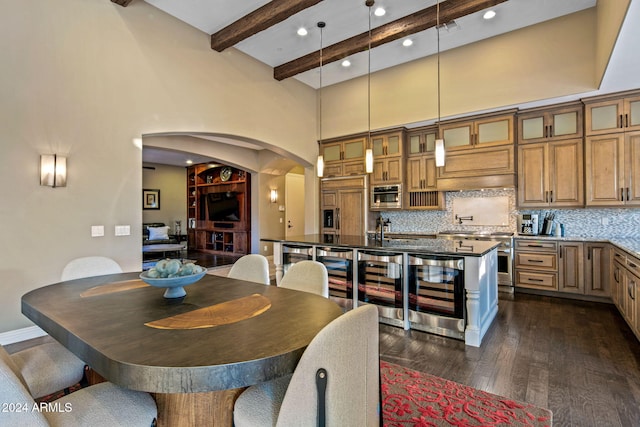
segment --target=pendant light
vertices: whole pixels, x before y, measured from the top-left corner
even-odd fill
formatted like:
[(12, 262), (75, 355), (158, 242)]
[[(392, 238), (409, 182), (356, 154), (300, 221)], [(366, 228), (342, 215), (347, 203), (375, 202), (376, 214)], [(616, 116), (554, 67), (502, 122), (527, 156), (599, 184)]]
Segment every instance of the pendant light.
[[(368, 91), (367, 93), (368, 115), (368, 144), (372, 144), (371, 137), (371, 11), (375, 1), (373, 0), (366, 0), (365, 4), (368, 8), (368, 60), (367, 87)], [(372, 147), (367, 148), (365, 152), (365, 173), (373, 173), (373, 152)]]
[[(441, 115), (440, 106), (440, 36), (440, 1), (438, 0), (436, 7), (436, 21), (437, 43), (437, 101), (438, 127), (440, 124)], [(435, 163), (436, 167), (441, 167), (445, 165), (445, 154), (444, 139), (435, 139)]]
[(324, 167), (324, 161), (322, 153), (320, 144), (322, 143), (322, 85), (323, 51), (323, 28), (327, 25), (321, 21), (316, 24), (320, 30), (320, 58), (319, 81), (319, 146), (319, 150), (320, 154), (318, 155), (316, 167), (318, 177), (323, 177)]

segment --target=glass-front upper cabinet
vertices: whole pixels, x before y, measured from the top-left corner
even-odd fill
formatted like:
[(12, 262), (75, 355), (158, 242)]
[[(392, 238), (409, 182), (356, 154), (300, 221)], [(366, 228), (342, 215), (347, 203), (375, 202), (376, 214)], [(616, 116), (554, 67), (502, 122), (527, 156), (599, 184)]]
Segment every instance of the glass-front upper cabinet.
[(556, 140), (578, 138), (582, 137), (583, 131), (583, 110), (582, 103), (576, 102), (548, 108), (540, 108), (524, 110), (518, 114), (518, 143), (527, 143), (542, 142), (550, 140)]
[(636, 130), (640, 130), (640, 93), (634, 91), (633, 93), (621, 94), (615, 98), (607, 97), (606, 99), (598, 97), (585, 100), (585, 119), (587, 135), (595, 135)]
[(408, 156), (416, 156), (433, 153), (435, 149), (435, 141), (437, 138), (437, 133), (438, 131), (436, 126), (425, 127), (427, 128), (412, 129), (408, 134), (407, 152)]
[(322, 144), (321, 149), (323, 155), (323, 159), (325, 163), (348, 160), (364, 159), (366, 138), (364, 137), (331, 142), (326, 142)]
[(463, 120), (440, 124), (440, 134), (444, 141), (445, 149), (465, 149), (477, 147), (486, 147), (500, 145), (514, 144), (514, 113), (489, 116), (484, 116), (478, 117), (472, 120)]
[(404, 136), (404, 130), (396, 131), (383, 134), (372, 135), (371, 140), (371, 146), (374, 157), (398, 156), (402, 156), (402, 144)]

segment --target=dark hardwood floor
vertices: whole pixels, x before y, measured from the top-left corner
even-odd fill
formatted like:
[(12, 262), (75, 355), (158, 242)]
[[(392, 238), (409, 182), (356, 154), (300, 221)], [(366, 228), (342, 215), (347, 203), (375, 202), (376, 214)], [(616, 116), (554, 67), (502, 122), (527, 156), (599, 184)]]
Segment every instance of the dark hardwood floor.
[(554, 413), (553, 426), (640, 426), (640, 344), (613, 305), (521, 294), (512, 295), (500, 294), (499, 313), (479, 348), (465, 346), (463, 342), (415, 331), (408, 331), (381, 324), (381, 359), (514, 399), (527, 402), (550, 409)]
[(233, 264), (241, 256), (231, 255), (217, 255), (203, 252), (195, 251), (187, 251), (183, 256), (184, 258), (196, 261), (196, 264), (200, 265), (207, 268)]

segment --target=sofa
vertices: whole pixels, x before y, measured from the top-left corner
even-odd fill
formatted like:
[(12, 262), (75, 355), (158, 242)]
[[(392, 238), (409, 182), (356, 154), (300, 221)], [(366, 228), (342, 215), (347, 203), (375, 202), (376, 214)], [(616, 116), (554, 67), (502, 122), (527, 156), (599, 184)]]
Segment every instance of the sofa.
[(179, 244), (178, 240), (170, 235), (170, 227), (165, 225), (164, 223), (143, 223), (142, 240), (143, 246), (149, 245), (162, 244)]

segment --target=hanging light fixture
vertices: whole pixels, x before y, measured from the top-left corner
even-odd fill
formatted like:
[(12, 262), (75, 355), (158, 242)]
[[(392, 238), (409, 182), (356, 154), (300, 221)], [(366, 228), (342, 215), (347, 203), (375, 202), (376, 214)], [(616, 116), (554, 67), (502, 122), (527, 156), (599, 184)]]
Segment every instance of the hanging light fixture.
[[(375, 2), (374, 0), (366, 0), (365, 4), (368, 8), (368, 61), (367, 86), (368, 90), (367, 94), (368, 114), (368, 144), (371, 144), (371, 72), (371, 14), (372, 8)], [(373, 173), (373, 150), (371, 146), (365, 150), (365, 169), (366, 173)]]
[[(436, 13), (437, 49), (437, 102), (438, 126), (439, 126), (441, 117), (440, 102), (440, 32), (440, 1), (438, 0), (436, 6)], [(441, 167), (445, 165), (445, 153), (444, 140), (440, 138), (435, 140), (435, 163), (436, 167)]]
[(320, 154), (318, 155), (316, 167), (318, 177), (323, 177), (324, 167), (324, 161), (320, 145), (322, 142), (322, 85), (323, 51), (323, 28), (327, 25), (321, 21), (317, 23), (317, 26), (320, 30), (320, 58), (319, 81), (319, 150)]

